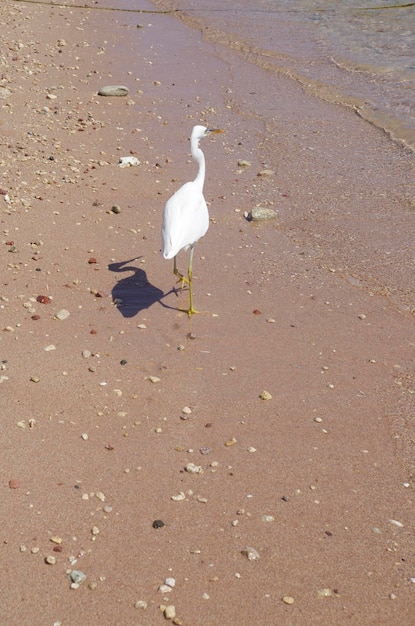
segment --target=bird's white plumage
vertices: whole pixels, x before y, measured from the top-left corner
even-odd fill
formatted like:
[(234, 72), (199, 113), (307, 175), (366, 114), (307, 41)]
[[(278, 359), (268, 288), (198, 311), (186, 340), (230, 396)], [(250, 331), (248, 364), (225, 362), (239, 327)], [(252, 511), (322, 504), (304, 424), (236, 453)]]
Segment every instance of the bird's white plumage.
[(199, 169), (195, 180), (185, 184), (167, 201), (164, 211), (162, 229), (162, 251), (164, 258), (170, 259), (177, 255), (180, 250), (188, 248), (201, 238), (207, 231), (209, 224), (209, 218), (207, 206), (203, 194), (203, 189), (205, 174), (205, 161), (203, 153), (199, 146), (199, 140), (208, 134), (208, 129), (198, 125), (193, 128), (190, 140), (192, 156), (199, 165)]
[(163, 253), (164, 259), (171, 259), (179, 253), (181, 249), (186, 249), (200, 239), (207, 232), (209, 225), (209, 218), (208, 209), (202, 192), (198, 186), (192, 181), (185, 184), (169, 199), (165, 206), (162, 230)]
[[(186, 183), (170, 197), (165, 206), (161, 233), (162, 237), (162, 254), (165, 259), (174, 259), (174, 273), (183, 284), (188, 283), (189, 287), (190, 305), (188, 311), (189, 316), (196, 312), (193, 307), (192, 274), (192, 267), (194, 244), (207, 232), (209, 225), (209, 215), (207, 205), (203, 195), (203, 188), (205, 176), (205, 162), (204, 155), (199, 146), (200, 139), (211, 133), (223, 132), (218, 129), (211, 130), (201, 125), (195, 125), (190, 138), (192, 156), (198, 164), (198, 171), (194, 180)], [(176, 257), (180, 251), (191, 247), (187, 278), (177, 270)]]

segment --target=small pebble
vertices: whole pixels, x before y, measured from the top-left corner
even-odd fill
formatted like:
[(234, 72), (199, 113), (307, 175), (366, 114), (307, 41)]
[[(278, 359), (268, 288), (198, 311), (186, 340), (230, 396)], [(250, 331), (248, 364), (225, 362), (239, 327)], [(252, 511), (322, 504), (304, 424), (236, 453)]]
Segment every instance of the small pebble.
[(148, 380), (152, 383), (155, 384), (159, 382), (160, 382), (161, 379), (159, 377), (153, 376), (148, 376), (144, 379), (147, 380)]
[(294, 598), (290, 596), (284, 596), (282, 599), (284, 603), (290, 605), (294, 604)]
[(166, 584), (163, 584), (159, 586), (158, 591), (163, 594), (169, 593), (172, 591), (172, 587)]
[(70, 312), (65, 309), (61, 309), (55, 314), (55, 318), (62, 321), (66, 319), (70, 316)]
[(170, 577), (169, 577), (165, 579), (164, 583), (170, 587), (173, 588), (175, 587), (176, 581), (174, 578)]
[(56, 557), (50, 555), (45, 557), (45, 562), (50, 565), (55, 565), (56, 563)]
[(147, 607), (148, 606), (146, 601), (142, 600), (138, 600), (135, 604), (135, 608), (142, 609), (146, 609)]
[(158, 529), (164, 527), (165, 525), (165, 524), (162, 520), (156, 519), (158, 520), (153, 521), (152, 525), (154, 529)]
[(82, 439), (86, 441), (89, 438), (87, 433), (82, 433), (81, 436)]
[(260, 557), (260, 555), (258, 551), (252, 547), (247, 547), (241, 550), (241, 553), (250, 561), (258, 560)]
[(59, 545), (62, 544), (62, 538), (58, 536), (52, 536), (50, 539), (51, 542)]
[(176, 612), (175, 607), (174, 605), (168, 605), (164, 610), (164, 614), (165, 618), (169, 620), (173, 620), (176, 616)]
[(273, 522), (275, 520), (274, 516), (270, 515), (263, 515), (262, 517), (262, 521), (265, 522)]
[(190, 415), (192, 412), (191, 408), (187, 406), (186, 406), (182, 408), (182, 413), (186, 415)]
[(171, 496), (171, 499), (174, 501), (181, 501), (185, 500), (186, 497), (184, 493), (183, 492), (179, 492), (177, 495)]
[(334, 593), (333, 589), (329, 588), (318, 589), (317, 592), (318, 596), (323, 598), (326, 597), (331, 597)]
[(79, 570), (72, 570), (69, 575), (72, 582), (73, 583), (79, 586), (82, 582), (84, 582), (86, 578), (86, 574), (83, 572)]
[(270, 400), (272, 399), (272, 395), (268, 392), (269, 391), (263, 390), (260, 395), (260, 398), (263, 400)]
[(400, 528), (403, 528), (404, 524), (398, 520), (390, 519), (389, 521), (391, 524), (396, 526)]
[(203, 472), (203, 468), (200, 466), (196, 465), (193, 463), (188, 463), (185, 467), (185, 469), (188, 473), (193, 474), (202, 474)]
[(109, 97), (110, 96), (115, 96), (117, 97), (124, 96), (128, 95), (129, 91), (128, 87), (121, 85), (111, 85), (100, 88), (97, 95)]

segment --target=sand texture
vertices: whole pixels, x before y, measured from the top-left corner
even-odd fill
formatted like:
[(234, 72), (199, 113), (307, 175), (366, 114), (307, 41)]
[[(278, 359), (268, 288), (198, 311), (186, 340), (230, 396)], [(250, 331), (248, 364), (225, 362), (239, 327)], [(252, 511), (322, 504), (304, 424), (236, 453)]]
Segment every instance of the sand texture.
[[(110, 11), (111, 2), (58, 5), (3, 0), (0, 5), (0, 165), (0, 230), (1, 556), (0, 624), (10, 626), (154, 626), (168, 622), (185, 626), (394, 626), (415, 623), (414, 476), (413, 155), (349, 110), (314, 99), (291, 80), (250, 65), (238, 52), (204, 40), (199, 31), (168, 14)], [(188, 140), (193, 125), (203, 123), (226, 131), (202, 141), (207, 165), (205, 195), (210, 211), (210, 229), (195, 248), (194, 295), (198, 315), (187, 317), (188, 291), (175, 284), (173, 264), (160, 256), (160, 229), (164, 203), (179, 186), (196, 175)], [(251, 222), (244, 217), (257, 205), (276, 211), (276, 219)], [(98, 96), (104, 86), (127, 87), (127, 95)], [(264, 113), (270, 92), (279, 116)], [(135, 165), (118, 167), (123, 157), (136, 157)], [(179, 254), (179, 268), (185, 272), (188, 255)], [(139, 2), (139, 9), (156, 10), (150, 3)]]

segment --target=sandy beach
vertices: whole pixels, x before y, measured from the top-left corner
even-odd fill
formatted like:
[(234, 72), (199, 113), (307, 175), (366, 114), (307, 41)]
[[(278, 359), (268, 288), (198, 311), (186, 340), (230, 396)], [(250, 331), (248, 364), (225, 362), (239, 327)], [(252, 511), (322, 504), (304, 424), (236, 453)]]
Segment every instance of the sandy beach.
[[(113, 11), (109, 0), (86, 8), (69, 0), (63, 5), (5, 0), (0, 4), (0, 130), (0, 189), (2, 276), (0, 292), (1, 498), (0, 508), (3, 582), (0, 593), (0, 623), (9, 626), (151, 626), (166, 623), (187, 626), (369, 626), (413, 624), (415, 607), (414, 516), (414, 415), (413, 154), (348, 109), (315, 99), (289, 78), (250, 65), (246, 53), (222, 45), (191, 24), (140, 0), (137, 12)], [(188, 290), (178, 291), (172, 265), (160, 256), (160, 230), (164, 203), (177, 188), (197, 174), (187, 141), (194, 123), (222, 128), (224, 133), (202, 141), (207, 164), (205, 195), (210, 211), (210, 230), (196, 246), (194, 262), (194, 302), (200, 313), (187, 318)], [(250, 223), (245, 216), (256, 204), (277, 211), (277, 219)], [(129, 88), (126, 97), (99, 96), (99, 89), (112, 84)], [(270, 89), (278, 116), (264, 117)], [(137, 157), (137, 166), (119, 167), (121, 157)], [(185, 271), (189, 256), (182, 252), (178, 266)]]

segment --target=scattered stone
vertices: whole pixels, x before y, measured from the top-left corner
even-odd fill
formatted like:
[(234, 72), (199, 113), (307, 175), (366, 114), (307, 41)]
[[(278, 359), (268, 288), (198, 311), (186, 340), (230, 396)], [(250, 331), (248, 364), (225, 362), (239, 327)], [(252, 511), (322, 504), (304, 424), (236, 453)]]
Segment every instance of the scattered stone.
[(173, 620), (176, 616), (176, 610), (174, 605), (168, 605), (164, 610), (164, 614), (165, 618), (169, 620)]
[(253, 164), (251, 162), (246, 160), (240, 159), (239, 161), (238, 159), (237, 165), (240, 167), (249, 167)]
[(113, 205), (111, 208), (111, 212), (115, 214), (120, 214), (121, 212), (121, 207), (118, 205)]
[(212, 452), (212, 448), (204, 446), (199, 449), (200, 454), (205, 455), (210, 454)]
[(263, 390), (260, 395), (259, 397), (263, 400), (270, 400), (272, 399), (272, 395), (268, 392), (269, 391)]
[(51, 298), (48, 296), (43, 295), (39, 295), (38, 297), (37, 295), (36, 301), (43, 304), (48, 304), (51, 302)]
[(81, 436), (82, 439), (86, 441), (89, 438), (87, 433), (82, 433)]
[(58, 545), (62, 544), (62, 538), (58, 536), (52, 536), (50, 539), (51, 542)]
[(294, 604), (294, 598), (290, 596), (284, 596), (282, 599), (282, 601), (286, 604), (290, 605)]
[(192, 412), (191, 408), (187, 406), (183, 407), (181, 411), (182, 411), (182, 413), (186, 415), (190, 415)]
[(159, 382), (160, 382), (161, 379), (159, 377), (153, 376), (148, 376), (144, 378), (146, 379), (144, 380), (148, 380), (152, 383), (155, 384)]
[(168, 585), (164, 584), (163, 584), (159, 586), (158, 591), (163, 594), (169, 593), (172, 591), (172, 587)]
[(72, 582), (73, 583), (79, 586), (79, 585), (85, 581), (87, 577), (85, 573), (79, 570), (72, 570), (69, 574), (69, 576)]
[(257, 176), (260, 177), (268, 177), (273, 175), (276, 173), (271, 169), (265, 169), (257, 173)]
[(179, 492), (179, 494), (170, 497), (174, 501), (182, 501), (186, 499), (184, 492)]
[(164, 581), (165, 583), (165, 585), (167, 585), (172, 588), (174, 588), (176, 583), (175, 579), (171, 577), (169, 577)]
[(250, 561), (258, 560), (260, 557), (260, 555), (258, 551), (252, 547), (248, 546), (241, 550), (241, 553)]
[(70, 312), (64, 309), (60, 309), (55, 315), (55, 319), (60, 320), (62, 320), (61, 321), (66, 319), (70, 316)]
[(203, 472), (203, 468), (200, 466), (193, 464), (195, 463), (189, 462), (185, 467), (185, 469), (188, 473), (193, 474), (202, 474)]
[(6, 99), (12, 95), (12, 93), (8, 88), (4, 87), (0, 87), (0, 99)]
[(234, 437), (229, 440), (226, 441), (224, 445), (227, 447), (229, 447), (237, 443), (237, 439)]
[(45, 557), (45, 563), (51, 565), (55, 565), (57, 560), (56, 561), (56, 557), (51, 555), (49, 555)]
[(9, 482), (9, 488), (12, 489), (16, 489), (20, 487), (20, 482), (16, 479), (10, 479)]
[(273, 522), (275, 520), (274, 516), (270, 515), (263, 515), (262, 517), (262, 521), (265, 522)]
[(153, 520), (152, 526), (154, 529), (158, 529), (161, 528), (165, 526), (165, 524), (162, 520), (158, 519), (154, 521)]
[(98, 92), (98, 95), (107, 97), (110, 96), (124, 96), (128, 95), (129, 91), (128, 87), (119, 85), (108, 85), (110, 86), (105, 86), (101, 88)]
[(143, 600), (138, 600), (135, 604), (135, 608), (139, 609), (143, 609), (143, 610), (147, 608), (147, 602)]
[(321, 589), (318, 589), (317, 591), (317, 595), (322, 598), (329, 597), (333, 596), (334, 592), (333, 589), (329, 588), (325, 588)]
[(133, 156), (128, 156), (126, 157), (120, 157), (119, 160), (119, 167), (123, 168), (132, 166), (136, 166), (140, 165), (140, 162), (138, 158)]
[(30, 379), (30, 381), (36, 383), (40, 382), (40, 378), (37, 376), (31, 376)]
[(36, 554), (39, 553), (40, 549), (39, 547), (35, 546), (31, 548), (31, 552), (32, 554)]
[(390, 519), (389, 522), (393, 525), (394, 525), (399, 528), (403, 528), (404, 524), (398, 520)]
[(277, 218), (277, 213), (273, 209), (262, 207), (257, 206), (252, 208), (250, 212), (248, 212), (247, 217), (248, 221), (258, 221), (269, 220)]

